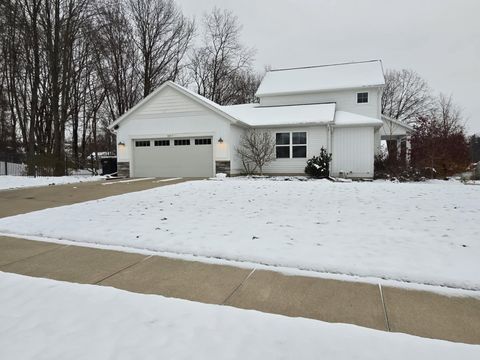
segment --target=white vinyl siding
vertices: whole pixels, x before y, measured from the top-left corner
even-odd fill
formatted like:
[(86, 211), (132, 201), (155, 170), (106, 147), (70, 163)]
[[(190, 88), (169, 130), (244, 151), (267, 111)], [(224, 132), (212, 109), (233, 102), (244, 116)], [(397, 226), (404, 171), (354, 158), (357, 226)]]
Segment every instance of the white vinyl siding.
[[(358, 89), (335, 91), (328, 91), (316, 93), (293, 95), (267, 96), (260, 98), (260, 105), (265, 106), (293, 105), (323, 103), (336, 103), (336, 110), (341, 111), (345, 111), (380, 119), (381, 113), (380, 105), (381, 89), (379, 88), (372, 88), (368, 90)], [(357, 92), (368, 92), (368, 103), (357, 103)]]
[(244, 171), (242, 163), (236, 151), (239, 146), (241, 137), (244, 134), (245, 130), (233, 124), (230, 129), (230, 137), (232, 141), (230, 145), (231, 161), (231, 165), (230, 163), (231, 168), (230, 170), (232, 175), (239, 175)]
[(373, 177), (374, 163), (374, 152), (375, 148), (374, 135), (374, 127), (347, 127), (343, 128), (334, 128), (332, 140), (332, 159), (331, 174), (337, 177), (341, 171), (349, 177), (357, 178), (358, 177)]
[(166, 88), (140, 108), (136, 113), (136, 115), (141, 115), (156, 114), (154, 115), (169, 113), (188, 113), (200, 111), (204, 109), (201, 105), (193, 101), (187, 97), (179, 93), (175, 90), (167, 86)]

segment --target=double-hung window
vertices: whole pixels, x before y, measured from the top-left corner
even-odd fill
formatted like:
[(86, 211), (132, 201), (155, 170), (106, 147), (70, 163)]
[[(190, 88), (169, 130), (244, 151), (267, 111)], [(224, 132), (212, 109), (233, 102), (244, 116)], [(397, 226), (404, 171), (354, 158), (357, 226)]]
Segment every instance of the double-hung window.
[(276, 158), (307, 158), (307, 136), (306, 132), (280, 132), (276, 134)]

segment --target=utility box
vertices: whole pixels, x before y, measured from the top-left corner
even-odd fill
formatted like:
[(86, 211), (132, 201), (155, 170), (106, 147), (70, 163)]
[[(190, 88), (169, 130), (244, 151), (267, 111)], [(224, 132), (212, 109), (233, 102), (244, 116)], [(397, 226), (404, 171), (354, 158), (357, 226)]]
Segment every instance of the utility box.
[(106, 158), (101, 158), (100, 161), (102, 171), (101, 175), (106, 175), (113, 174), (117, 172), (117, 161), (116, 157), (104, 157)]

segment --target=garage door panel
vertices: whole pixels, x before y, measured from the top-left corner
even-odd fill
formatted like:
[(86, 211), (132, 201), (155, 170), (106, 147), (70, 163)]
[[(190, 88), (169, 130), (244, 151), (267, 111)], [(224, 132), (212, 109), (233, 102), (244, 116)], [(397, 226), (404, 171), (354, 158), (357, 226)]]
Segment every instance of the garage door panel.
[[(134, 162), (133, 166), (134, 172), (134, 176), (139, 177), (151, 176), (162, 177), (209, 177), (213, 175), (213, 144), (201, 145), (195, 145), (195, 138), (190, 138), (190, 145), (174, 145), (174, 139), (170, 139), (170, 146), (154, 146), (154, 140), (160, 139), (151, 139), (151, 147), (134, 147)], [(186, 138), (179, 138), (176, 140), (183, 140)]]

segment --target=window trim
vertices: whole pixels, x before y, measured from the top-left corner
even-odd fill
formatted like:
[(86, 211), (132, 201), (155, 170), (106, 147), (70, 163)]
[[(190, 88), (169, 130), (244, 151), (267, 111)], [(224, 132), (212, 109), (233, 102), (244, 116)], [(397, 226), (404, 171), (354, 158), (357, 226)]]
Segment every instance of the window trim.
[[(368, 91), (362, 91), (360, 92), (356, 92), (356, 103), (359, 105), (369, 104), (370, 96)], [(359, 102), (359, 95), (361, 94), (367, 94), (367, 101), (365, 102)]]
[[(277, 149), (277, 147), (287, 147), (289, 150), (289, 157), (276, 157), (276, 160), (287, 159), (307, 159), (308, 157), (308, 131), (300, 131), (296, 130), (298, 131), (281, 131), (275, 132), (275, 139), (277, 135), (277, 134), (286, 133), (290, 134), (289, 135), (289, 144), (278, 144), (280, 145), (275, 144), (275, 149)], [(295, 133), (305, 133), (305, 143), (301, 144), (293, 144), (293, 134)], [(293, 157), (293, 148), (296, 147), (301, 147), (305, 147), (306, 152), (306, 156), (304, 157)]]

